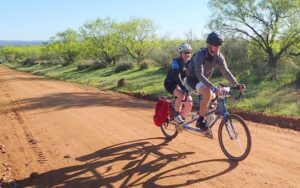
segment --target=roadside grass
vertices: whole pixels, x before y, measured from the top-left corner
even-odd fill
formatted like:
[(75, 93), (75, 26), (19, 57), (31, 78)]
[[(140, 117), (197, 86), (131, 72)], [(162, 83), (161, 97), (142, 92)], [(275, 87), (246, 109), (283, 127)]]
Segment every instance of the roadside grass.
[[(36, 75), (43, 75), (47, 77), (59, 79), (90, 86), (96, 87), (103, 90), (110, 90), (126, 92), (141, 93), (155, 95), (155, 96), (168, 95), (168, 93), (164, 90), (163, 83), (165, 77), (165, 73), (158, 67), (151, 67), (148, 69), (141, 70), (137, 67), (132, 69), (117, 73), (115, 73), (115, 66), (109, 66), (105, 68), (93, 70), (89, 69), (78, 70), (75, 65), (63, 66), (60, 65), (46, 66), (38, 64), (31, 66), (23, 67), (17, 63), (6, 64), (10, 67), (19, 70), (32, 73)], [(121, 78), (125, 79), (125, 83), (126, 83), (124, 87), (117, 87), (118, 82)]]
[[(267, 79), (263, 79), (253, 82), (246, 83), (247, 87), (247, 91), (241, 102), (236, 103), (232, 103), (230, 106), (234, 108), (246, 110), (251, 111), (262, 112), (266, 114), (273, 115), (298, 116), (296, 117), (300, 117), (300, 91), (295, 86), (294, 82), (296, 78), (296, 73), (291, 72), (284, 75), (278, 80), (273, 80), (271, 81)], [(248, 78), (248, 80), (253, 80), (253, 78)]]
[[(107, 66), (109, 67), (94, 70), (92, 69), (88, 69), (78, 70), (76, 65), (63, 66), (59, 65), (46, 65), (36, 64), (32, 66), (23, 67), (17, 63), (5, 64), (12, 68), (23, 71), (29, 72), (34, 74), (81, 84), (98, 88), (102, 90), (109, 90), (132, 93), (136, 93), (138, 92), (158, 96), (165, 96), (169, 95), (164, 88), (163, 83), (166, 73), (158, 67), (152, 67), (142, 70), (136, 67), (132, 69), (117, 73), (115, 73), (115, 66)], [(262, 112), (269, 115), (282, 115), (300, 117), (300, 92), (295, 83), (297, 72), (298, 70), (284, 74), (279, 80), (271, 80), (267, 78), (258, 78), (254, 75), (239, 79), (241, 82), (246, 84), (247, 90), (244, 96), (237, 101), (231, 100), (228, 101), (228, 106), (232, 108), (258, 112)], [(117, 84), (120, 79), (125, 79), (125, 87), (118, 87)], [(211, 79), (214, 83), (225, 82), (225, 80), (218, 78)]]

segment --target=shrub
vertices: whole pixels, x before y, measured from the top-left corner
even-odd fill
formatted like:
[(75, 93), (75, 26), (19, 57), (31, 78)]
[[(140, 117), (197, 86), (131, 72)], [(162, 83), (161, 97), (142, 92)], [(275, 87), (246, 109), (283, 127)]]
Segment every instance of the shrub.
[(117, 86), (118, 87), (124, 87), (126, 84), (125, 79), (123, 78), (119, 80)]
[(52, 65), (51, 61), (45, 60), (38, 60), (34, 62), (43, 66), (47, 66)]
[(159, 60), (160, 61), (157, 61), (159, 66), (166, 72), (169, 70), (171, 62), (172, 62), (172, 57), (168, 56), (170, 55), (165, 54), (161, 56)]
[(300, 87), (300, 71), (296, 74), (296, 78), (295, 81), (294, 81), (297, 89), (299, 89)]
[(151, 66), (157, 64), (155, 61), (150, 59), (145, 59), (147, 60), (143, 60), (139, 65), (139, 68), (140, 70), (147, 69)]
[(128, 70), (133, 68), (133, 64), (128, 62), (125, 62), (121, 63), (117, 65), (116, 66), (115, 71), (116, 73)]
[(86, 61), (80, 61), (78, 65), (77, 64), (77, 68), (78, 70), (89, 69), (100, 69), (106, 67), (106, 64), (105, 63), (97, 62), (92, 60), (88, 60)]
[(51, 58), (50, 62), (55, 65), (62, 64), (60, 60), (56, 58), (52, 59)]
[(149, 68), (149, 64), (145, 63), (147, 62), (143, 62), (139, 64), (139, 69), (141, 70), (148, 69)]
[(35, 64), (35, 63), (37, 60), (37, 59), (33, 57), (29, 57), (27, 58), (23, 61), (21, 61), (21, 64), (26, 66), (27, 64), (29, 66)]
[(60, 64), (63, 66), (67, 66), (71, 64), (72, 63), (68, 61), (64, 61)]
[(92, 65), (88, 64), (78, 64), (77, 67), (78, 70), (83, 70), (88, 68)]
[(161, 61), (160, 66), (165, 73), (167, 73), (170, 68), (171, 62), (169, 59), (167, 60)]

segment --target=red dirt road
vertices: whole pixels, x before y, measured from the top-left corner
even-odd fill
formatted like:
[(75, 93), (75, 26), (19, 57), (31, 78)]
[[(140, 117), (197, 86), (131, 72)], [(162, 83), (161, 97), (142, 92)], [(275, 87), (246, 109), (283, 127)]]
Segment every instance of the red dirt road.
[(0, 65), (0, 176), (2, 183), (2, 187), (143, 187), (272, 187), (300, 187), (300, 132), (255, 123), (247, 122), (251, 132), (253, 141), (251, 152), (247, 159), (239, 163), (230, 162), (222, 152), (219, 146), (215, 127), (215, 139), (210, 139), (193, 135), (185, 132), (172, 141), (168, 142), (164, 139), (160, 129), (154, 126), (152, 122), (154, 103), (148, 101), (140, 100), (124, 95), (87, 88), (60, 81), (51, 80), (11, 70)]

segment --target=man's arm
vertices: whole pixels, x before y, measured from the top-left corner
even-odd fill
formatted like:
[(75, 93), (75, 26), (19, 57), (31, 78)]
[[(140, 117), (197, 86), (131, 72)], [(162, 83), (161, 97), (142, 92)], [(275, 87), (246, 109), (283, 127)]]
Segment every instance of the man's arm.
[(230, 85), (234, 86), (238, 84), (237, 80), (235, 78), (228, 68), (227, 65), (227, 64), (223, 55), (221, 53), (220, 56), (219, 56), (217, 61), (218, 67), (222, 74), (224, 78), (228, 80), (230, 83)]

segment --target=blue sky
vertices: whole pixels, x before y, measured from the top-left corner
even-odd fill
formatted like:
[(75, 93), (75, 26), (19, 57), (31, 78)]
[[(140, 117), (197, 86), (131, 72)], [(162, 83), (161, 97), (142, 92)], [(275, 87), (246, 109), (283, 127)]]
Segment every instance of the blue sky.
[(157, 33), (160, 35), (168, 35), (172, 37), (179, 37), (184, 38), (186, 32), (192, 30), (193, 34), (199, 38), (206, 34), (209, 30), (207, 26), (210, 15), (210, 11), (207, 4), (208, 0), (1, 0), (0, 5), (0, 40), (47, 40), (52, 36), (59, 32), (63, 31), (69, 28), (76, 29), (80, 27), (87, 21), (92, 21), (99, 17), (102, 18), (110, 17), (117, 21), (127, 21), (132, 17), (148, 18), (152, 20), (158, 28)]

